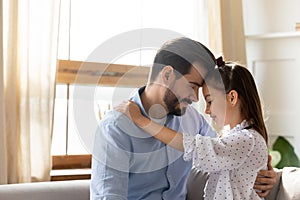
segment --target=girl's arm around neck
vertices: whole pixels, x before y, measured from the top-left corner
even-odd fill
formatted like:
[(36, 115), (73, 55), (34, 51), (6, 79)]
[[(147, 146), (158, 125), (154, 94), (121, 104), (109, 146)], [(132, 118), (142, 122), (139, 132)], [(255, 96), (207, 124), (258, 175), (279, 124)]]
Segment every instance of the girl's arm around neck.
[(123, 103), (115, 107), (116, 110), (123, 113), (127, 115), (128, 118), (132, 120), (135, 124), (158, 140), (178, 150), (183, 151), (184, 151), (183, 142), (183, 138), (182, 134), (175, 131), (159, 124), (152, 121), (148, 118), (142, 115), (140, 109), (137, 104), (136, 105), (133, 101), (129, 101), (124, 103)]
[(183, 151), (184, 151), (183, 142), (183, 138), (182, 134), (175, 131), (171, 129), (154, 122), (150, 120), (150, 119), (143, 116), (142, 116), (137, 119), (133, 119), (133, 122), (138, 126), (151, 135), (162, 142), (178, 150)]

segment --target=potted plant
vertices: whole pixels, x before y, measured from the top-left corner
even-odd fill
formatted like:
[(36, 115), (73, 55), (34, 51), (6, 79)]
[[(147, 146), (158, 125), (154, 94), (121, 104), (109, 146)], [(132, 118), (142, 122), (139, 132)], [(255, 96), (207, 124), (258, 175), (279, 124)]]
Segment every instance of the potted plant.
[(279, 136), (274, 143), (272, 147), (273, 148), (269, 150), (269, 152), (272, 157), (272, 166), (276, 168), (281, 169), (284, 167), (298, 167), (300, 166), (299, 159), (296, 154), (294, 150), (294, 148), (283, 136)]

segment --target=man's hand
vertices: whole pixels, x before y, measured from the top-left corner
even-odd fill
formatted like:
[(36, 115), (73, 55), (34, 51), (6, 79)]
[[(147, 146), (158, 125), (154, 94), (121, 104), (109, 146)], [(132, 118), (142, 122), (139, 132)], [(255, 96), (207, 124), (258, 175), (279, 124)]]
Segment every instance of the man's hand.
[(276, 183), (276, 173), (271, 165), (271, 157), (269, 154), (268, 159), (268, 170), (260, 170), (256, 179), (256, 181), (253, 188), (262, 192), (257, 192), (257, 194), (261, 197), (266, 197), (269, 193)]

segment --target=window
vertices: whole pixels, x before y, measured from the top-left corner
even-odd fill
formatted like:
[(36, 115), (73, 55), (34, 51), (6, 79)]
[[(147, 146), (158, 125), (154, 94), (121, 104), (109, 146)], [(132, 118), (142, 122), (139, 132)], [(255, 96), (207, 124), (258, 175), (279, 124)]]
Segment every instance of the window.
[[(69, 170), (62, 172), (56, 170), (61, 169), (79, 169), (91, 167), (91, 149), (95, 131), (99, 121), (110, 109), (114, 104), (118, 104), (129, 96), (136, 88), (140, 84), (144, 84), (147, 80), (147, 76), (149, 72), (149, 68), (140, 66), (118, 65), (112, 64), (107, 67), (101, 63), (97, 63), (74, 61), (59, 60), (58, 65), (58, 73), (56, 89), (56, 93), (54, 117), (54, 126), (52, 142), (53, 168), (51, 180), (80, 179), (90, 177), (89, 170)], [(102, 73), (100, 80), (95, 74)], [(78, 76), (82, 76), (79, 82), (77, 81)], [(98, 81), (101, 84), (93, 84)], [(66, 173), (72, 173), (67, 176)]]
[[(67, 168), (90, 167), (86, 163), (82, 163), (83, 157), (87, 157), (86, 161), (90, 162), (90, 143), (92, 139), (85, 138), (85, 134), (80, 133), (82, 127), (77, 124), (76, 115), (78, 105), (86, 105), (89, 110), (88, 114), (82, 109), (80, 114), (86, 120), (85, 133), (93, 132), (95, 127), (87, 125), (92, 121), (97, 122), (116, 103), (125, 99), (138, 87), (146, 83), (149, 69), (157, 49), (166, 40), (183, 35), (206, 43), (208, 35), (206, 5), (206, 1), (190, 0), (186, 1), (176, 0), (155, 0), (151, 1), (143, 0), (133, 0), (129, 1), (119, 0), (100, 1), (96, 0), (67, 0), (61, 2), (60, 29), (59, 36), (58, 71), (56, 91), (52, 148), (53, 162), (53, 169), (71, 165)], [(81, 165), (73, 161), (68, 164), (67, 160), (79, 156)]]
[[(141, 48), (148, 38), (143, 37), (143, 29), (150, 28), (169, 30), (189, 37), (201, 41), (205, 44), (208, 39), (208, 23), (207, 16), (206, 1), (190, 0), (186, 1), (178, 0), (154, 0), (150, 1), (146, 0), (106, 0), (102, 1), (96, 0), (66, 0), (61, 2), (61, 16), (59, 46), (59, 59), (98, 62), (107, 62), (111, 63), (111, 60), (106, 60), (100, 55), (93, 58), (90, 57), (91, 53), (100, 45), (118, 35), (134, 30), (140, 30), (140, 35), (129, 42), (137, 42)], [(124, 54), (115, 58), (114, 63), (134, 65), (147, 65), (151, 63), (155, 50), (144, 49), (140, 52), (137, 48), (137, 51), (123, 52)], [(157, 35), (154, 37), (160, 37)]]

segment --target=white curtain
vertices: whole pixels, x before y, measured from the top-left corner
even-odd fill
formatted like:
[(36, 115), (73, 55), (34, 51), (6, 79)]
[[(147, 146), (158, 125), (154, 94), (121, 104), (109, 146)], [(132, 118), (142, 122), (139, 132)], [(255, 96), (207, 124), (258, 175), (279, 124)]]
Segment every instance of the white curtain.
[(0, 139), (0, 184), (39, 181), (45, 181), (50, 179), (51, 161), (50, 151), (55, 87), (57, 48), (57, 43), (60, 0), (1, 0), (2, 11), (1, 22), (1, 46), (3, 54), (0, 57)]
[(225, 1), (219, 0), (208, 0), (208, 4), (209, 36), (209, 46), (216, 56), (223, 56), (227, 60), (233, 61), (237, 61), (242, 64), (246, 64), (246, 59), (245, 40), (243, 20), (242, 5), (242, 0), (229, 0)]

